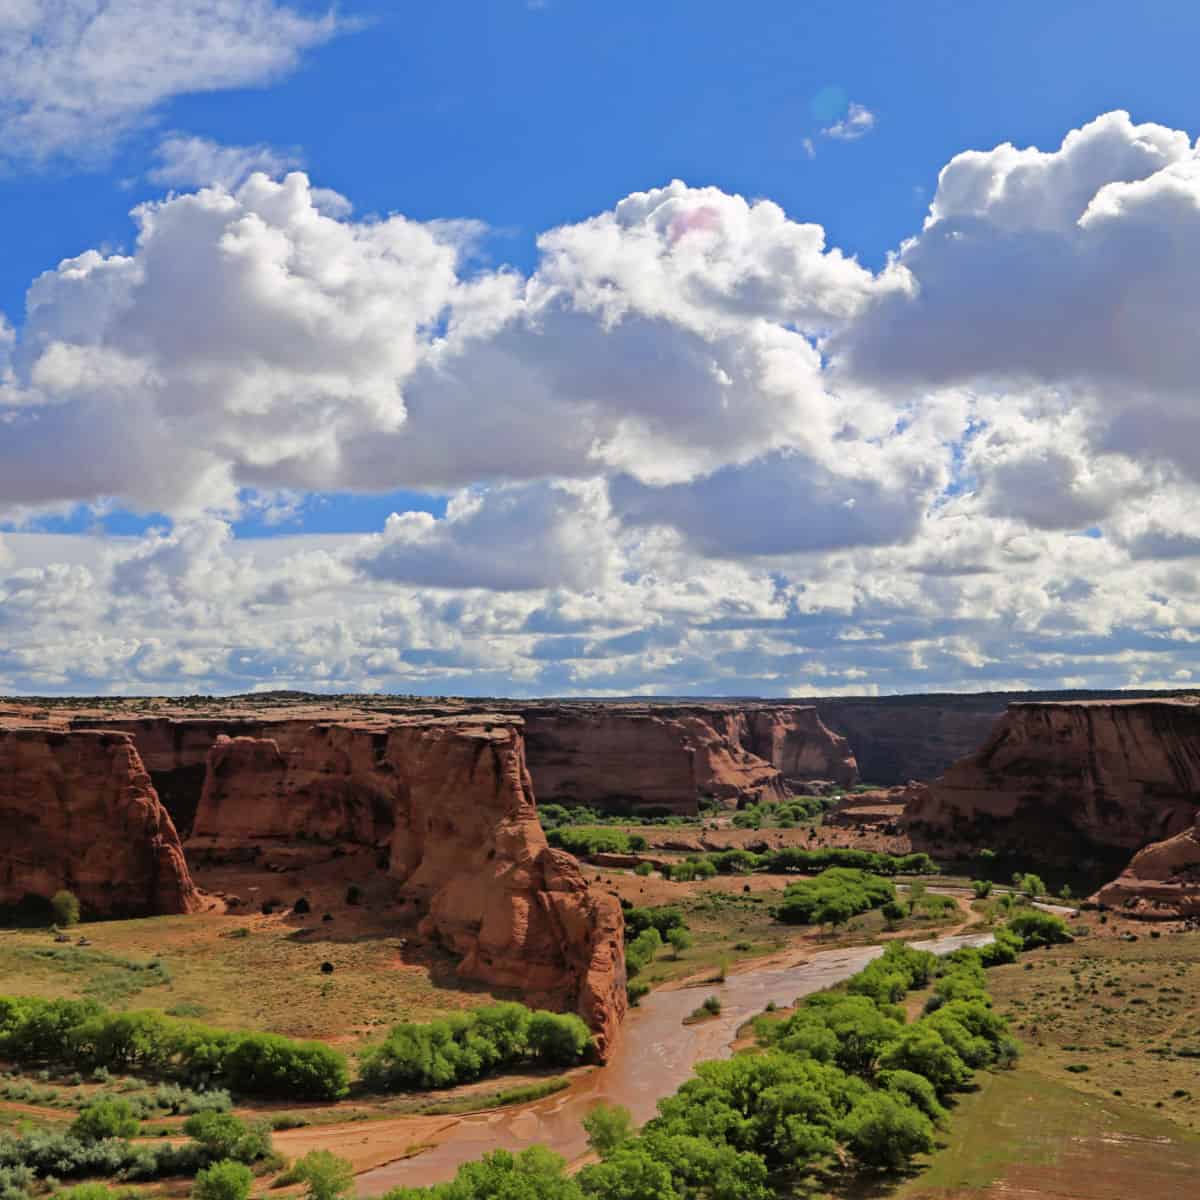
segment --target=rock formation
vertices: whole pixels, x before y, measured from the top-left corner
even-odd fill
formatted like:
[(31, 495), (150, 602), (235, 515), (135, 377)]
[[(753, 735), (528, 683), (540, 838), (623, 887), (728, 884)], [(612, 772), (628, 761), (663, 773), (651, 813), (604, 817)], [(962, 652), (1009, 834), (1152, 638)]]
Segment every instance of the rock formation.
[(1130, 916), (1151, 920), (1163, 920), (1200, 917), (1200, 823), (1163, 841), (1154, 843), (1139, 851), (1119, 877), (1099, 890), (1092, 900)]
[(914, 843), (947, 849), (1008, 848), (1035, 852), (1044, 857), (1069, 858), (1093, 847), (1134, 849), (1185, 831), (1194, 824), (1200, 802), (1200, 705), (1181, 701), (1149, 701), (1013, 703), (979, 751), (953, 764), (926, 792), (916, 794), (905, 812)]
[(789, 783), (817, 780), (828, 780), (845, 788), (854, 786), (859, 780), (858, 764), (847, 740), (829, 729), (822, 721), (816, 708), (811, 706), (773, 706), (748, 709), (746, 718), (749, 728), (749, 748), (757, 755), (773, 765)]
[(17, 904), (31, 896), (48, 898), (61, 888), (74, 892), (85, 910), (97, 915), (140, 915), (191, 912), (200, 904), (173, 823), (159, 800), (130, 735), (13, 726), (0, 728), (0, 829), (0, 905)]
[(531, 775), (540, 801), (592, 807), (611, 812), (659, 812), (692, 816), (707, 802), (730, 808), (785, 799), (789, 780), (828, 779), (848, 787), (858, 779), (854, 759), (845, 741), (828, 731), (811, 707), (711, 703), (688, 706), (576, 703), (522, 705)]
[(572, 857), (549, 848), (538, 819), (525, 759), (519, 719), (476, 715), (453, 718), (396, 718), (306, 722), (282, 721), (266, 727), (271, 736), (219, 738), (209, 751), (208, 770), (188, 850), (199, 858), (242, 859), (304, 844), (317, 855), (322, 844), (381, 849), (383, 866), (397, 882), (397, 897), (421, 914), (419, 931), (461, 957), (458, 974), (498, 986), (522, 989), (533, 1004), (575, 1008), (592, 1026), (602, 1056), (614, 1040), (626, 1007), (622, 917), (615, 897), (589, 889)]

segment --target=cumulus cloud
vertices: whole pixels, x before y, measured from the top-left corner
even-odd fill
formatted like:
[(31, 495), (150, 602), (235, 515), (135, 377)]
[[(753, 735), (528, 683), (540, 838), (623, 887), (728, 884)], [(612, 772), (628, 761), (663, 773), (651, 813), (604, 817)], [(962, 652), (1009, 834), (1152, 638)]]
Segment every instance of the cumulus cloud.
[(822, 135), (836, 140), (849, 141), (857, 140), (874, 130), (877, 116), (865, 106), (855, 102), (850, 102), (846, 114), (840, 119), (821, 130)]
[(444, 519), (420, 511), (389, 516), (382, 534), (371, 539), (354, 560), (359, 568), (373, 579), (442, 588), (486, 588), (500, 591), (533, 590), (562, 587), (581, 592), (603, 585), (611, 567), (613, 529), (603, 485), (596, 481), (584, 483), (540, 482), (458, 494), (451, 499)]
[(150, 118), (167, 101), (178, 95), (263, 84), (295, 68), (303, 51), (332, 37), (340, 26), (332, 11), (312, 18), (274, 0), (19, 0), (0, 5), (0, 157), (40, 160), (62, 155), (87, 159), (103, 158), (121, 135)]
[[(487, 268), (475, 250), (487, 231), (467, 221), (354, 220), (348, 205), (294, 172), (280, 179), (212, 146), (209, 186), (136, 209), (137, 241), (125, 254), (86, 251), (33, 281), (23, 318), (0, 329), (0, 516), (16, 523), (78, 503), (168, 513), (164, 526), (133, 540), (7, 531), (0, 568), (0, 690), (243, 690), (280, 686), (503, 693), (814, 693), (1121, 684), (1190, 677), (1200, 669), (1200, 542), (1193, 529), (1200, 479), (1194, 279), (1200, 266), (1200, 171), (1189, 135), (1115, 114), (1099, 117), (1047, 151), (1004, 146), (957, 156), (943, 171), (925, 225), (875, 274), (773, 203), (675, 183), (629, 196), (610, 210), (543, 234), (531, 272)], [(235, 512), (289, 513), (309, 491), (449, 492), (445, 516), (400, 511), (371, 537), (234, 537)]]
[(277, 177), (303, 165), (298, 156), (281, 152), (267, 145), (243, 146), (222, 144), (208, 138), (176, 134), (162, 139), (155, 154), (160, 164), (149, 172), (147, 178), (152, 182), (171, 187), (182, 188), (216, 185), (233, 192), (253, 173), (260, 172), (272, 177)]

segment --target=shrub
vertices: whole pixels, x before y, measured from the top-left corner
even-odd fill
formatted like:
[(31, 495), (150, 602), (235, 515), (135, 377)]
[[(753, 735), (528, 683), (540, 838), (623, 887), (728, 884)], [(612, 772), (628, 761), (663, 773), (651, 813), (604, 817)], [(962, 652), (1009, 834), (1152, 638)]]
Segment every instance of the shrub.
[(577, 1063), (591, 1044), (591, 1036), (586, 1024), (578, 1015), (571, 1013), (560, 1014), (539, 1011), (532, 1014), (528, 1026), (528, 1042), (530, 1053), (535, 1059), (553, 1065), (565, 1066)]
[(677, 960), (681, 953), (690, 948), (694, 942), (692, 935), (685, 929), (681, 927), (675, 927), (668, 932), (667, 939), (672, 948), (674, 956)]
[(530, 1059), (566, 1066), (578, 1061), (590, 1046), (590, 1033), (577, 1015), (532, 1011), (516, 1002), (491, 1005), (468, 1013), (456, 1013), (426, 1024), (404, 1023), (394, 1026), (383, 1043), (365, 1051), (359, 1060), (362, 1082), (371, 1090), (386, 1092), (411, 1088), (437, 1089), (476, 1079), (493, 1070)]
[(993, 887), (992, 880), (976, 879), (971, 882), (971, 887), (976, 898), (981, 899), (986, 898), (991, 894)]
[(207, 1162), (233, 1160), (244, 1163), (254, 1162), (269, 1155), (272, 1149), (269, 1126), (263, 1124), (249, 1125), (231, 1113), (208, 1112), (192, 1115), (184, 1124), (183, 1131), (198, 1144)]
[(1007, 924), (1010, 931), (1022, 939), (1023, 949), (1027, 950), (1048, 945), (1065, 943), (1073, 940), (1065, 922), (1058, 916), (1038, 910), (1021, 911), (1009, 918)]
[(63, 889), (56, 892), (51, 899), (50, 904), (55, 923), (63, 927), (69, 927), (77, 924), (80, 918), (80, 905), (76, 896), (70, 891)]
[(634, 871), (635, 874), (642, 877), (646, 877), (654, 873), (654, 868), (652, 864), (648, 862), (643, 862), (638, 864)]
[(895, 887), (887, 880), (859, 869), (834, 867), (827, 869), (814, 878), (789, 884), (776, 913), (778, 920), (791, 924), (841, 924), (857, 914), (896, 900)]
[(304, 1195), (308, 1200), (337, 1200), (351, 1189), (354, 1179), (353, 1168), (349, 1162), (327, 1150), (312, 1150), (292, 1164), (289, 1174), (294, 1180), (305, 1183)]
[(101, 1098), (93, 1101), (83, 1108), (70, 1128), (70, 1135), (84, 1142), (97, 1142), (112, 1138), (131, 1138), (136, 1136), (139, 1130), (139, 1123), (131, 1105), (128, 1100)]
[(193, 1200), (247, 1200), (253, 1181), (253, 1175), (249, 1168), (240, 1162), (226, 1160), (212, 1164), (197, 1173), (192, 1191)]
[(607, 1157), (619, 1146), (629, 1140), (633, 1135), (633, 1122), (629, 1110), (623, 1106), (598, 1103), (583, 1119), (583, 1125), (588, 1137), (589, 1147), (602, 1157)]

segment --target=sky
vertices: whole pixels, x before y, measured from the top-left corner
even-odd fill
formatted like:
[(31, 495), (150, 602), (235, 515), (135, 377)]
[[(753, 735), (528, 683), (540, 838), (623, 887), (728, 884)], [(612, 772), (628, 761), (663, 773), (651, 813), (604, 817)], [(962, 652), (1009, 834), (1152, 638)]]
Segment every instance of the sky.
[(1196, 390), (1200, 352), (1200, 180), (1193, 61), (1200, 11), (1177, 3), (951, 4), (512, 0), (416, 5), (348, 0), (0, 0), (0, 694), (225, 693), (286, 688), (438, 695), (822, 695), (1076, 687), (1188, 688), (1200, 675), (1200, 418)]

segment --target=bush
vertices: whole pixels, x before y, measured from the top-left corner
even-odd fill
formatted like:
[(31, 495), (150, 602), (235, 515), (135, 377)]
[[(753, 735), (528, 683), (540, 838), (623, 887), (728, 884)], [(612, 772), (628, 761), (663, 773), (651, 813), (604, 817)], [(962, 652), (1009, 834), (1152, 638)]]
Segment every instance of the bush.
[(345, 1057), (324, 1043), (296, 1041), (276, 1035), (235, 1033), (168, 1017), (156, 1012), (108, 1012), (93, 1002), (0, 997), (0, 1054), (19, 1062), (52, 1062), (87, 1071), (100, 1083), (114, 1070), (169, 1077), (200, 1086), (222, 1083), (243, 1094), (304, 1099), (338, 1099), (348, 1090), (348, 1072)]
[(70, 1135), (84, 1142), (97, 1142), (112, 1138), (133, 1138), (139, 1133), (139, 1122), (131, 1104), (127, 1100), (101, 1098), (93, 1101), (83, 1108), (70, 1128)]
[(198, 1144), (206, 1161), (234, 1160), (243, 1163), (250, 1163), (267, 1157), (272, 1150), (269, 1126), (265, 1124), (249, 1125), (231, 1113), (206, 1112), (190, 1116), (183, 1126), (184, 1132)]
[(635, 874), (642, 877), (647, 877), (654, 873), (654, 868), (652, 864), (648, 862), (643, 862), (638, 864), (634, 871)]
[(1058, 916), (1038, 910), (1021, 911), (1008, 919), (1007, 926), (1012, 933), (1022, 939), (1022, 949), (1027, 950), (1047, 945), (1067, 943), (1073, 940), (1065, 922)]
[(249, 1168), (240, 1162), (226, 1160), (212, 1164), (197, 1173), (192, 1191), (193, 1200), (247, 1200), (253, 1181), (253, 1175)]
[(530, 1054), (536, 1060), (552, 1065), (567, 1066), (577, 1063), (591, 1045), (591, 1035), (584, 1021), (577, 1014), (559, 1014), (540, 1011), (532, 1014), (529, 1020), (527, 1036)]
[(305, 1184), (304, 1194), (307, 1200), (337, 1200), (351, 1189), (354, 1179), (353, 1168), (349, 1162), (327, 1150), (313, 1150), (294, 1162), (288, 1174), (292, 1179)]
[(971, 887), (976, 898), (981, 899), (987, 898), (991, 893), (993, 888), (993, 884), (991, 880), (977, 879), (971, 882)]
[(827, 869), (814, 878), (789, 884), (785, 891), (783, 900), (775, 912), (778, 920), (790, 924), (842, 924), (857, 914), (896, 900), (895, 887), (887, 880), (859, 869), (834, 867)]
[(532, 1011), (518, 1003), (501, 1003), (465, 1013), (456, 1013), (426, 1024), (404, 1023), (394, 1026), (383, 1043), (364, 1052), (360, 1060), (361, 1081), (371, 1090), (387, 1092), (412, 1088), (435, 1089), (477, 1079), (491, 1071), (531, 1059), (565, 1066), (578, 1061), (590, 1046), (590, 1035), (584, 1022), (576, 1015)]
[(624, 1106), (599, 1103), (583, 1118), (583, 1126), (588, 1136), (588, 1145), (603, 1158), (609, 1156), (617, 1147), (626, 1142), (633, 1136), (634, 1131), (631, 1113)]
[(70, 891), (64, 889), (56, 892), (51, 899), (50, 904), (55, 923), (63, 927), (69, 927), (77, 924), (80, 918), (80, 905), (76, 896)]
[(672, 949), (674, 957), (678, 959), (681, 953), (692, 947), (694, 940), (690, 932), (681, 927), (675, 927), (668, 932), (667, 939)]

